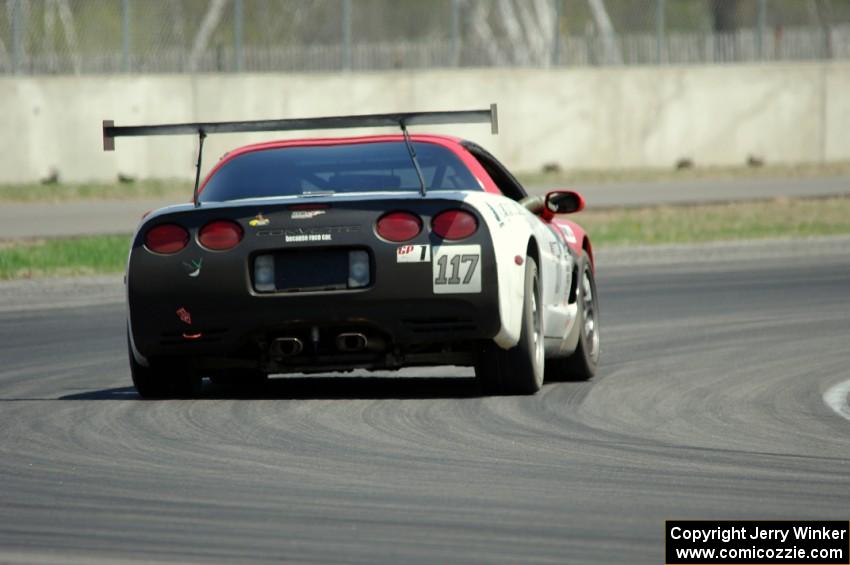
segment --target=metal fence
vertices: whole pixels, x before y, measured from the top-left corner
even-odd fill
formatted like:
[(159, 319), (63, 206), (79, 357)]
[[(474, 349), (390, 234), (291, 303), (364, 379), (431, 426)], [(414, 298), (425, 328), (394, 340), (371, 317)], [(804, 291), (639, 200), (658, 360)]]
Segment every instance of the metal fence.
[(850, 57), (850, 0), (309, 0), (0, 0), (0, 74), (50, 74), (196, 72), (292, 72), (439, 68), (443, 67), (628, 65), (825, 59)]

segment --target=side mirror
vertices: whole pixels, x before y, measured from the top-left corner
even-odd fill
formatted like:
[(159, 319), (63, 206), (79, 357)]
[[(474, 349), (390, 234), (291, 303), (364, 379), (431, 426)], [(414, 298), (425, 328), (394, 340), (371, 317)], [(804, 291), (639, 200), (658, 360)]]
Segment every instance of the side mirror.
[(566, 190), (555, 190), (547, 193), (545, 200), (543, 213), (545, 217), (550, 218), (556, 214), (565, 214), (574, 213), (582, 210), (585, 206), (585, 202), (582, 196), (578, 192)]

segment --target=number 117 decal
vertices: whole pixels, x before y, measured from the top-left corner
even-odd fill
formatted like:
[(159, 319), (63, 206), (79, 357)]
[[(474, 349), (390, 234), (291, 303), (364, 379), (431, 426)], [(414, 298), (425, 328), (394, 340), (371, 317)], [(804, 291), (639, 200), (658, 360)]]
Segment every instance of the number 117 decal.
[(438, 294), (465, 293), (481, 293), (481, 269), (480, 265), (481, 251), (480, 245), (445, 245), (433, 247), (433, 256), (432, 269), (433, 293)]

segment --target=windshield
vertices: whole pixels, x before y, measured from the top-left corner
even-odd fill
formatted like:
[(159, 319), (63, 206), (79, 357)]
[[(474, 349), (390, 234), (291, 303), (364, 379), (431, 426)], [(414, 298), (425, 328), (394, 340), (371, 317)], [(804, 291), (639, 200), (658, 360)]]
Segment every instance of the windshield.
[[(400, 141), (316, 146), (287, 147), (254, 151), (237, 156), (222, 166), (206, 185), (199, 198), (202, 203), (259, 197), (371, 191), (418, 191), (421, 185), (405, 144)], [(418, 142), (414, 145), (427, 190), (482, 190), (477, 181), (456, 155), (450, 149), (435, 144)]]

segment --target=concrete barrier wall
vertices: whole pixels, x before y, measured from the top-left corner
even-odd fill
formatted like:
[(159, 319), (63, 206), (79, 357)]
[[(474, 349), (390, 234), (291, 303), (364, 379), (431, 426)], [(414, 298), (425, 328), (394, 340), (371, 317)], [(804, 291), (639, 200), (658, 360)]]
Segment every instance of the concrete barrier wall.
[[(501, 134), (493, 137), (486, 126), (428, 127), (427, 131), (452, 133), (478, 141), (516, 170), (535, 170), (551, 162), (569, 168), (671, 167), (678, 159), (689, 158), (699, 165), (740, 165), (752, 154), (772, 163), (850, 161), (850, 63), (806, 63), (798, 64), (583, 69), (573, 70), (502, 69), (334, 74), (182, 75), (0, 78), (0, 183), (39, 180), (55, 168), (65, 181), (112, 180), (119, 173), (140, 177), (192, 177), (196, 142), (192, 137), (118, 139), (115, 154), (101, 151), (100, 120), (113, 119), (120, 125), (152, 123), (296, 117), (412, 110), (477, 108), (499, 103)], [(298, 134), (218, 135), (207, 140), (205, 171), (228, 149), (249, 142)]]

